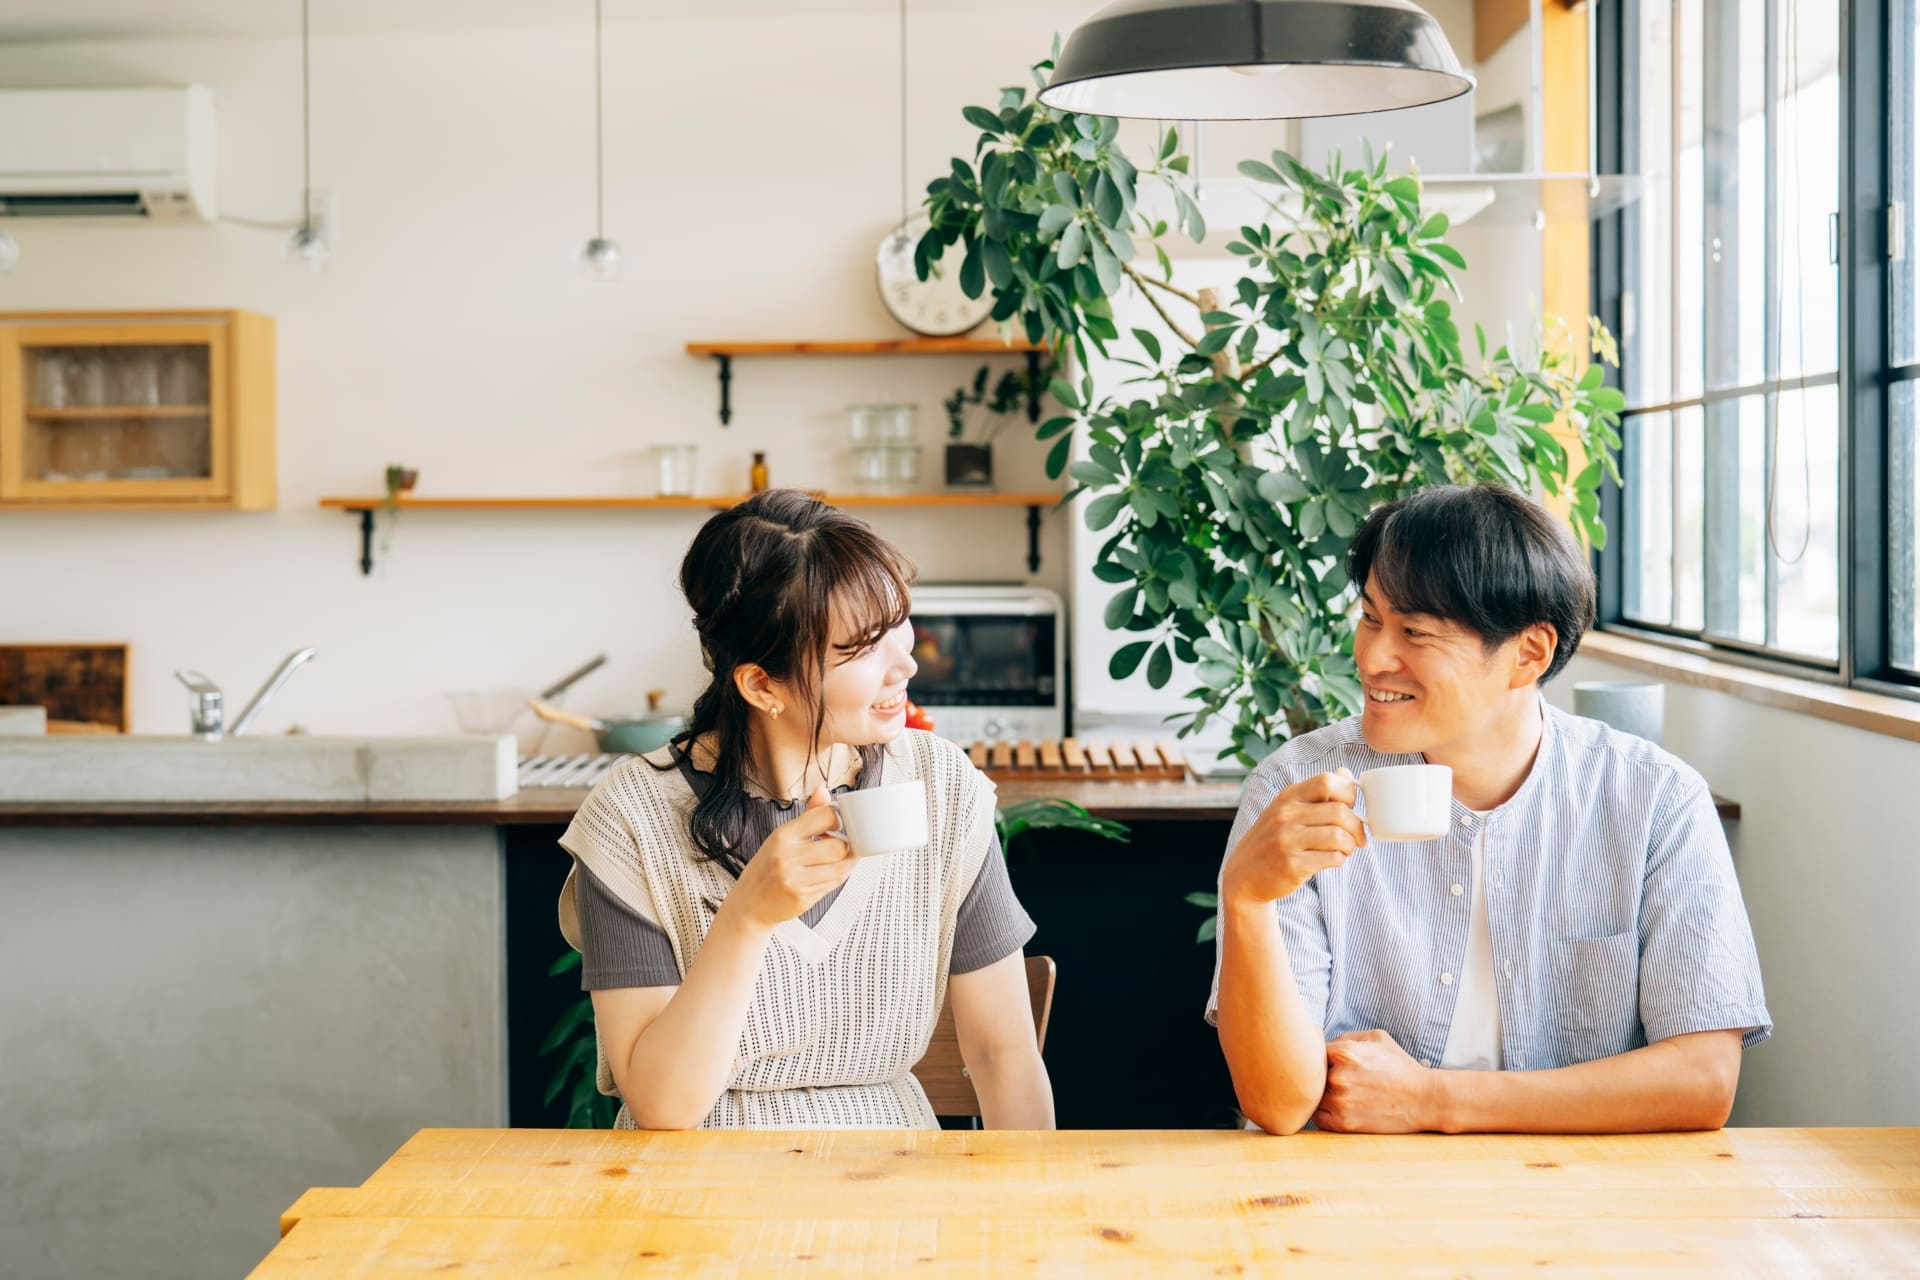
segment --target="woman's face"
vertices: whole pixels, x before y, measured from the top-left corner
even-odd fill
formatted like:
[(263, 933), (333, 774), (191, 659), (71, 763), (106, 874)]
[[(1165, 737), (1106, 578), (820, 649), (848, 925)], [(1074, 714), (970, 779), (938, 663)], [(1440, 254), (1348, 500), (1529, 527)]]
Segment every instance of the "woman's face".
[(823, 741), (857, 746), (893, 741), (904, 729), (908, 681), (916, 674), (917, 666), (911, 654), (913, 633), (910, 622), (903, 621), (868, 649), (845, 653), (837, 646), (848, 638), (838, 622), (822, 685), (824, 712)]

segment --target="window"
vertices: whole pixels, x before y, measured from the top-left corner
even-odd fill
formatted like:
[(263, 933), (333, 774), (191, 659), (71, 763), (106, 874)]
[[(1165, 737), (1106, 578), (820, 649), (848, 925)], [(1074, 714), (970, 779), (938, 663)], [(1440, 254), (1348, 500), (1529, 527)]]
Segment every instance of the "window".
[(1621, 337), (1625, 483), (1609, 500), (1610, 547), (1601, 558), (1603, 621), (1878, 687), (1920, 686), (1920, 464), (1916, 463), (1920, 381), (1920, 0), (1799, 0), (1622, 0), (1598, 8), (1600, 112), (1597, 128), (1603, 166), (1642, 176), (1642, 195), (1595, 227), (1595, 304)]

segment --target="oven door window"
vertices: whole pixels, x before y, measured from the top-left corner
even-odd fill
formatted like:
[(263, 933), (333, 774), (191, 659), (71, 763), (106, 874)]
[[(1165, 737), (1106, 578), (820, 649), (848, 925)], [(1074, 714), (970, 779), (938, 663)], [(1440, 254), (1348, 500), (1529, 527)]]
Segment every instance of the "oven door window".
[(922, 706), (1043, 707), (1055, 704), (1055, 618), (1051, 616), (963, 615), (915, 615), (911, 618), (914, 631), (913, 655), (919, 669), (911, 684), (913, 699)]

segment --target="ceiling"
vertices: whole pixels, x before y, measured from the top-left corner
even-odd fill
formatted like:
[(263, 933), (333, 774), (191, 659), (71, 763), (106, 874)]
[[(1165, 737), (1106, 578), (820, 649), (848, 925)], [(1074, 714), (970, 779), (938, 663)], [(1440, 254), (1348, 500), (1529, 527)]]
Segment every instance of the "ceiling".
[[(0, 5), (0, 45), (133, 39), (241, 38), (297, 35), (300, 25), (300, 0), (5, 0)], [(592, 0), (313, 0), (311, 21), (316, 35), (588, 25), (592, 21)], [(891, 15), (897, 12), (897, 0), (693, 0), (604, 0), (604, 15), (607, 23), (684, 20), (696, 14), (703, 21), (803, 15)], [(1029, 9), (1037, 6), (1032, 0), (909, 0), (910, 13)], [(1099, 0), (1037, 0), (1042, 5), (1082, 16), (1099, 7)]]

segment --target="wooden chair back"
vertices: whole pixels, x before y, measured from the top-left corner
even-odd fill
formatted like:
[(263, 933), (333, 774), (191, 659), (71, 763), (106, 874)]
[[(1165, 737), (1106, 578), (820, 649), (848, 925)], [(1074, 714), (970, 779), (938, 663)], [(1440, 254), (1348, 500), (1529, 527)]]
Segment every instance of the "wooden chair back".
[[(927, 1094), (936, 1116), (980, 1117), (980, 1107), (962, 1058), (950, 1003), (943, 1006), (924, 1057), (912, 1069)], [(1038, 1045), (1044, 1047), (1056, 972), (1054, 961), (1048, 956), (1032, 956), (1025, 959), (1030, 1001)]]

